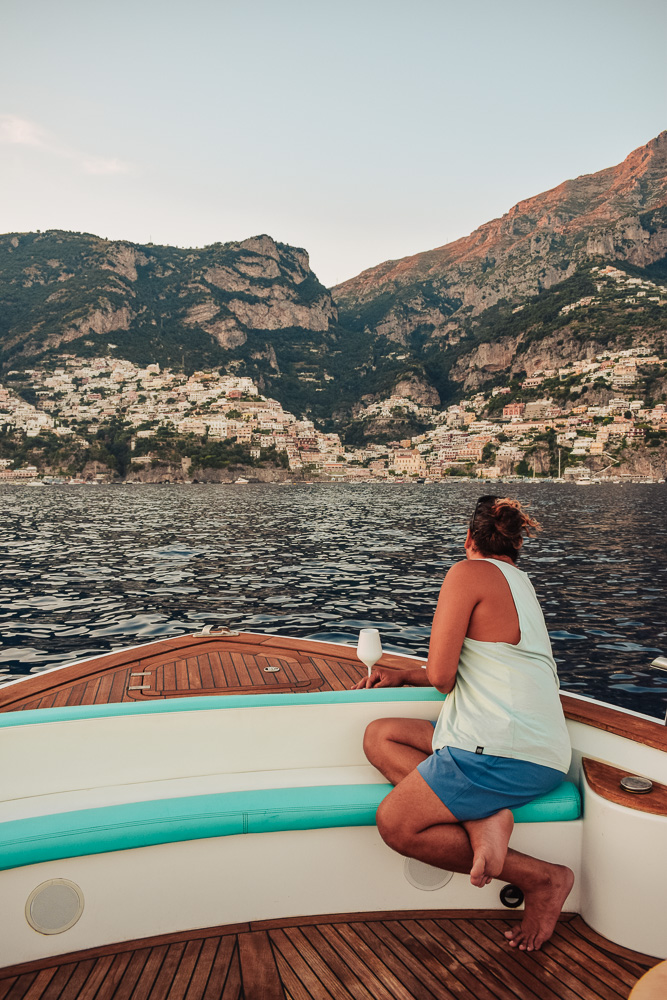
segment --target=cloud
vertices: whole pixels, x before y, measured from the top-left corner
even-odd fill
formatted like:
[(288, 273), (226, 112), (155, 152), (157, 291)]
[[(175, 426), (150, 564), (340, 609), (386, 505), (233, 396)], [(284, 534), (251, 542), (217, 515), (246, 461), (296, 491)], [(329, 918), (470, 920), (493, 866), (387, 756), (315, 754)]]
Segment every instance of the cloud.
[(82, 169), (87, 173), (96, 175), (111, 174), (125, 174), (130, 172), (130, 165), (122, 161), (114, 158), (110, 159), (91, 157), (87, 157), (82, 160), (81, 165)]
[(56, 137), (34, 122), (9, 114), (0, 114), (0, 143), (28, 147), (41, 150), (57, 157), (74, 162), (82, 172), (93, 175), (127, 174), (132, 171), (131, 165), (117, 158), (108, 158), (91, 155), (75, 148), (59, 142)]
[(36, 147), (42, 147), (46, 145), (44, 131), (32, 122), (13, 115), (0, 115), (0, 142), (18, 145), (26, 145)]

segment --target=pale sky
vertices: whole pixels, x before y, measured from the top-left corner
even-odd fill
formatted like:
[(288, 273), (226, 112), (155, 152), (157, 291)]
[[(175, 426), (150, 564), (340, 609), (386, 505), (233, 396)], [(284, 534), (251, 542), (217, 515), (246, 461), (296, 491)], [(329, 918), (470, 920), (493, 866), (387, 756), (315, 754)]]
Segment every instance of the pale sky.
[(666, 94), (667, 5), (661, 0), (251, 0), (0, 0), (0, 232), (61, 228), (113, 238), (194, 247), (264, 234), (308, 250), (315, 273), (330, 286), (382, 261), (444, 245), (508, 210), (515, 203), (570, 178), (611, 166), (667, 127)]

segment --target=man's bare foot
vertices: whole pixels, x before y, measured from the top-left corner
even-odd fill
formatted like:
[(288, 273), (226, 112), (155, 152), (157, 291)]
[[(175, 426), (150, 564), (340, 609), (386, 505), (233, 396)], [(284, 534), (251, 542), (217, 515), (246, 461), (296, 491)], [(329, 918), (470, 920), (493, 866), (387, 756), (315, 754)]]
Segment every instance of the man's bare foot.
[(470, 873), (471, 883), (478, 887), (483, 887), (500, 874), (503, 868), (514, 823), (513, 815), (509, 809), (504, 809), (493, 815), (483, 819), (466, 821), (462, 824), (467, 832), (473, 851), (473, 863)]
[(544, 882), (529, 890), (525, 890), (525, 909), (521, 924), (505, 932), (509, 945), (525, 951), (538, 950), (552, 935), (559, 915), (574, 882), (573, 872), (565, 866), (548, 864)]

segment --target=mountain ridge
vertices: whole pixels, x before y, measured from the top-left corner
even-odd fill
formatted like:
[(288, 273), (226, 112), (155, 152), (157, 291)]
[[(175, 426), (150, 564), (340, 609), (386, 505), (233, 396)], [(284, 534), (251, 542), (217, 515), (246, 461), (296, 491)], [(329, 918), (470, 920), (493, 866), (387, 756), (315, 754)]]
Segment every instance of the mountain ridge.
[(517, 202), (506, 214), (479, 227), (469, 235), (437, 248), (375, 266), (332, 288), (332, 296), (338, 305), (342, 322), (405, 343), (412, 332), (428, 327), (433, 335), (457, 334), (467, 313), (474, 317), (504, 297), (537, 293), (572, 275), (580, 258), (597, 256), (626, 261), (644, 267), (667, 255), (667, 131), (662, 132), (615, 166), (565, 181), (550, 190)]
[[(280, 244), (267, 235), (197, 249), (135, 244), (128, 241), (110, 241), (88, 234), (52, 230), (44, 233), (8, 234), (0, 237), (0, 276), (6, 287), (21, 282), (22, 289), (62, 287), (43, 296), (36, 291), (24, 297), (24, 308), (13, 318), (10, 298), (5, 293), (3, 305), (4, 351), (20, 347), (21, 353), (38, 353), (41, 347), (53, 348), (88, 334), (127, 330), (148, 307), (141, 294), (151, 297), (151, 283), (161, 279), (162, 288), (150, 303), (161, 319), (170, 318), (175, 311), (182, 326), (200, 328), (226, 349), (246, 342), (248, 329), (270, 330), (295, 326), (323, 333), (337, 314), (325, 289), (310, 270), (307, 251)], [(172, 286), (168, 279), (176, 273), (177, 301), (161, 306)], [(52, 320), (45, 343), (41, 331), (46, 322), (44, 315)], [(37, 245), (45, 241), (51, 256), (40, 254)], [(119, 312), (114, 309), (114, 299), (125, 296)], [(45, 309), (53, 302), (63, 302), (63, 308)], [(91, 317), (102, 299), (104, 307)], [(30, 315), (34, 307), (39, 315)]]
[(28, 369), (65, 351), (84, 357), (113, 353), (140, 364), (155, 362), (182, 370), (214, 368), (248, 376), (291, 411), (340, 429), (356, 418), (362, 401), (389, 397), (398, 385), (406, 395), (432, 406), (459, 399), (468, 391), (488, 387), (548, 358), (551, 368), (560, 354), (571, 358), (610, 346), (628, 346), (640, 335), (659, 347), (664, 341), (663, 311), (657, 304), (612, 289), (598, 295), (595, 268), (616, 263), (648, 279), (667, 280), (667, 130), (612, 167), (576, 178), (518, 203), (506, 213), (453, 243), (371, 268), (328, 291), (311, 270), (307, 252), (263, 235), (197, 249), (134, 243), (57, 230), (0, 236), (0, 367)]

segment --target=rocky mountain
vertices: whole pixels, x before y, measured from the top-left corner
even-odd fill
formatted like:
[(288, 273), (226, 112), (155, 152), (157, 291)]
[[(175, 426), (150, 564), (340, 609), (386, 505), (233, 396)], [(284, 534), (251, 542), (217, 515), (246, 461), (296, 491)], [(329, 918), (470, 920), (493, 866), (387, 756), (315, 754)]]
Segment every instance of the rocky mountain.
[(645, 267), (667, 255), (667, 130), (628, 156), (620, 165), (567, 181), (551, 190), (516, 204), (507, 214), (478, 228), (469, 236), (442, 247), (395, 261), (385, 262), (332, 289), (343, 323), (406, 345), (415, 333), (448, 343), (456, 342), (468, 327), (470, 320), (504, 299), (515, 304), (571, 277), (582, 262), (599, 257)]
[(235, 243), (219, 244), (195, 250), (106, 240), (87, 234), (52, 231), (41, 233), (10, 234), (0, 237), (0, 362), (4, 369), (30, 367), (42, 360), (64, 352), (84, 356), (114, 353), (141, 364), (152, 362), (188, 370), (219, 366), (251, 375), (269, 389), (281, 386), (297, 409), (308, 408), (315, 389), (305, 391), (310, 379), (326, 385), (327, 355), (336, 369), (337, 310), (329, 293), (312, 272), (306, 251), (278, 243), (265, 235)]
[(326, 332), (338, 313), (329, 294), (310, 270), (307, 252), (277, 243), (268, 236), (192, 250), (108, 241), (84, 234), (53, 231), (44, 233), (12, 234), (0, 237), (1, 331), (3, 354), (33, 356), (64, 348), (75, 351), (88, 345), (87, 338), (105, 338), (113, 332), (115, 339), (161, 353), (170, 348), (170, 332), (177, 328), (184, 341), (215, 353), (215, 346), (227, 350), (242, 346), (254, 334), (296, 328), (314, 333)]
[[(277, 242), (267, 235), (193, 250), (108, 240), (92, 235), (61, 231), (0, 235), (0, 371), (25, 370), (64, 353), (84, 357), (114, 354), (140, 364), (155, 362), (176, 369), (218, 368), (252, 377), (264, 391), (278, 399), (291, 412), (307, 415), (333, 427), (343, 420), (363, 393), (386, 393), (403, 377), (411, 378), (412, 363), (396, 359), (365, 334), (341, 329), (332, 297), (310, 269), (307, 251)], [(437, 401), (437, 394), (427, 386), (425, 390)]]
[(454, 398), (462, 391), (492, 383), (495, 376), (556, 365), (559, 359), (594, 353), (606, 344), (627, 345), (641, 333), (661, 342), (665, 327), (662, 312), (640, 301), (631, 304), (620, 296), (596, 309), (568, 315), (562, 308), (597, 292), (592, 267), (613, 263), (636, 275), (667, 283), (667, 130), (613, 167), (568, 181), (551, 190), (517, 203), (507, 214), (478, 228), (469, 236), (442, 247), (371, 268), (332, 289), (342, 326), (394, 344), (418, 365), (443, 398)]
[(211, 366), (249, 376), (292, 412), (310, 416), (333, 429), (342, 429), (358, 416), (360, 402), (403, 393), (418, 403), (437, 406), (520, 373), (599, 351), (603, 346), (629, 346), (640, 336), (660, 347), (664, 339), (666, 312), (653, 294), (634, 299), (623, 285), (602, 287), (599, 276), (605, 265), (616, 264), (629, 276), (667, 284), (667, 131), (614, 167), (569, 181), (514, 206), (506, 215), (486, 224), (464, 239), (402, 260), (385, 262), (328, 291), (310, 269), (307, 253), (264, 236), (197, 249), (135, 244), (64, 231), (0, 235), (0, 371), (27, 369), (65, 352), (85, 356), (115, 353), (139, 364), (154, 362), (188, 371)]

